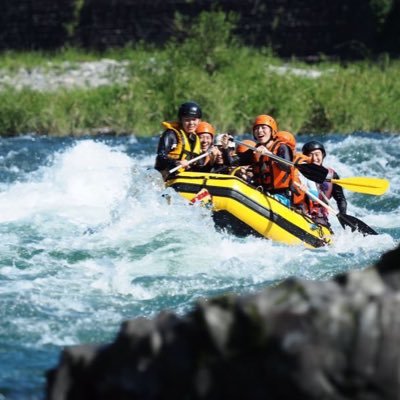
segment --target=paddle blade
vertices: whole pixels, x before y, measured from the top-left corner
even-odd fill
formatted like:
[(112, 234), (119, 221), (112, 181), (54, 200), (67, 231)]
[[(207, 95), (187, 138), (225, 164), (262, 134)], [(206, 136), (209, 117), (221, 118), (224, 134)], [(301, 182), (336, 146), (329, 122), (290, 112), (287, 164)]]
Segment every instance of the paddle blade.
[(382, 195), (386, 192), (389, 187), (389, 181), (385, 179), (369, 177), (349, 177), (351, 178), (331, 179), (330, 181), (350, 191), (367, 194), (374, 195)]
[(352, 231), (356, 230), (363, 234), (364, 236), (369, 235), (378, 235), (378, 233), (373, 229), (365, 223), (359, 219), (353, 216), (345, 214), (339, 213), (338, 212), (337, 216), (343, 227), (348, 226), (350, 227)]
[(301, 173), (308, 179), (313, 181), (317, 183), (322, 183), (325, 181), (329, 171), (328, 169), (322, 166), (315, 164), (303, 163), (305, 164), (295, 164), (295, 167), (298, 168)]

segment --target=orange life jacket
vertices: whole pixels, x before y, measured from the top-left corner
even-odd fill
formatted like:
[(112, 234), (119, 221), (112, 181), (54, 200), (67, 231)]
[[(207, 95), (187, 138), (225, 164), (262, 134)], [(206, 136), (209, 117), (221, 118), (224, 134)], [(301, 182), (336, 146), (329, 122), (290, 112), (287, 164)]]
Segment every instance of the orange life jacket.
[[(310, 207), (311, 207), (309, 199), (305, 192), (300, 189), (298, 185), (301, 185), (300, 173), (298, 169), (294, 166), (292, 174), (292, 185), (291, 189), (292, 193), (292, 202), (295, 206), (303, 208), (304, 211), (308, 213), (310, 212)], [(311, 158), (307, 156), (300, 152), (296, 152), (294, 155), (293, 162), (296, 164), (311, 163)]]
[[(286, 189), (290, 189), (292, 169), (288, 172), (281, 169), (281, 167), (279, 163), (273, 160), (266, 155), (261, 155), (255, 152), (253, 155), (253, 168), (255, 183), (262, 186), (266, 190), (273, 193), (275, 191), (282, 191)], [(270, 150), (273, 154), (277, 155), (280, 145), (286, 145), (278, 140), (276, 140)], [(258, 147), (262, 145), (258, 144), (255, 146)]]
[(293, 162), (296, 164), (309, 163), (309, 164), (312, 163), (311, 157), (307, 156), (300, 152), (296, 152), (294, 156)]
[(296, 151), (296, 141), (295, 137), (291, 132), (287, 131), (278, 131), (275, 136), (275, 139), (287, 145), (291, 150), (293, 155)]
[[(296, 141), (295, 137), (291, 132), (287, 131), (278, 131), (275, 137), (281, 142), (285, 144), (289, 147), (292, 152), (293, 156), (293, 163), (311, 162), (311, 159), (300, 152), (296, 152)], [(305, 194), (295, 183), (301, 184), (299, 173), (299, 170), (296, 168), (292, 168), (291, 172), (290, 181), (291, 179), (290, 188), (292, 196), (292, 204), (296, 206), (302, 204), (305, 200)]]

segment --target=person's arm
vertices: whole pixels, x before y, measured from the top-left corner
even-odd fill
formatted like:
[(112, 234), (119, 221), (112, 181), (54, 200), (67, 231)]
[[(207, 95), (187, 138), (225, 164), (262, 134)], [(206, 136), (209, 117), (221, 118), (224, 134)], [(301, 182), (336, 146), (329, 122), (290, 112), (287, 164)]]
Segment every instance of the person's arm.
[[(287, 145), (283, 144), (281, 144), (278, 149), (277, 154), (279, 157), (291, 162), (293, 161), (292, 158), (292, 154), (290, 149)], [(280, 169), (286, 172), (290, 172), (292, 167), (292, 166), (278, 162), (279, 166)]]
[(208, 157), (205, 157), (195, 162), (192, 168), (196, 172), (210, 172), (212, 169), (212, 165), (209, 161)]
[[(337, 204), (339, 212), (342, 214), (346, 214), (347, 208), (347, 202), (344, 194), (343, 189), (341, 186), (334, 184), (333, 183), (332, 196), (335, 200)], [(335, 172), (333, 176), (333, 179), (340, 179), (337, 173)]]
[(155, 169), (161, 171), (165, 170), (169, 170), (175, 167), (179, 164), (178, 160), (171, 159), (168, 155), (171, 150), (177, 145), (177, 140), (176, 133), (171, 130), (166, 130), (161, 136), (158, 145), (156, 160), (155, 165)]

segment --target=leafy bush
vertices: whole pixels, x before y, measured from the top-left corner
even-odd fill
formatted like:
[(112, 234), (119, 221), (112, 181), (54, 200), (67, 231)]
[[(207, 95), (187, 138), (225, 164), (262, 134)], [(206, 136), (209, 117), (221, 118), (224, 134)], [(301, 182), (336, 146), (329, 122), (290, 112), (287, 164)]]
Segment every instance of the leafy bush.
[[(0, 134), (14, 134), (34, 132), (64, 135), (96, 132), (107, 128), (119, 133), (132, 133), (143, 136), (159, 134), (162, 121), (175, 119), (178, 105), (187, 100), (197, 100), (203, 108), (204, 118), (214, 124), (219, 132), (228, 131), (236, 133), (250, 132), (252, 118), (261, 113), (270, 114), (277, 118), (280, 128), (295, 132), (352, 132), (358, 130), (400, 132), (400, 114), (397, 109), (400, 96), (400, 61), (382, 57), (375, 62), (367, 61), (343, 65), (327, 61), (311, 66), (294, 60), (284, 61), (274, 57), (270, 49), (255, 49), (241, 45), (234, 35), (234, 14), (203, 13), (194, 21), (189, 21), (178, 15), (176, 19), (177, 35), (164, 49), (156, 49), (142, 44), (101, 54), (86, 54), (70, 48), (52, 56), (52, 62), (57, 66), (67, 59), (76, 62), (107, 57), (130, 62), (127, 82), (114, 81), (107, 86), (83, 89), (60, 89), (54, 92), (44, 93), (26, 89), (21, 91), (10, 88), (0, 90)], [(0, 66), (10, 75), (21, 65), (31, 68), (47, 65), (49, 55), (37, 53), (15, 54), (6, 53), (0, 59)], [(184, 35), (186, 26), (190, 26), (191, 30)]]

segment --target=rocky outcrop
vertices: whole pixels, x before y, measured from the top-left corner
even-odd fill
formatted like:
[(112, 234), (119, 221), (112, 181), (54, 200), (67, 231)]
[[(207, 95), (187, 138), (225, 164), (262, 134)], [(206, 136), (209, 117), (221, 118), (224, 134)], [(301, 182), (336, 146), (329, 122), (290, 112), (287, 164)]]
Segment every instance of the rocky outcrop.
[(182, 0), (45, 0), (20, 0), (13, 2), (5, 0), (0, 0), (0, 49), (41, 49), (52, 50), (68, 45), (76, 45), (93, 49), (103, 49), (143, 41), (160, 44), (168, 40), (173, 32), (172, 22), (176, 12), (188, 17), (195, 17), (202, 11), (216, 10), (233, 11), (240, 17), (237, 27), (237, 34), (248, 44), (258, 46), (270, 46), (281, 56), (294, 56), (302, 57), (323, 54), (343, 56), (367, 56), (372, 52), (393, 51), (398, 53), (400, 5), (399, 0), (377, 0), (373, 1), (355, 0), (316, 1), (312, 0), (268, 0), (264, 1), (252, 0), (198, 0), (194, 1)]
[(339, 276), (329, 281), (320, 282), (291, 279), (276, 287), (270, 287), (257, 294), (240, 297), (228, 295), (198, 302), (193, 311), (182, 317), (166, 311), (151, 319), (141, 318), (125, 322), (113, 343), (101, 346), (75, 346), (64, 349), (58, 367), (48, 372), (47, 400), (164, 399), (356, 399), (397, 399), (400, 388), (400, 271), (400, 247), (382, 257), (376, 267)]

